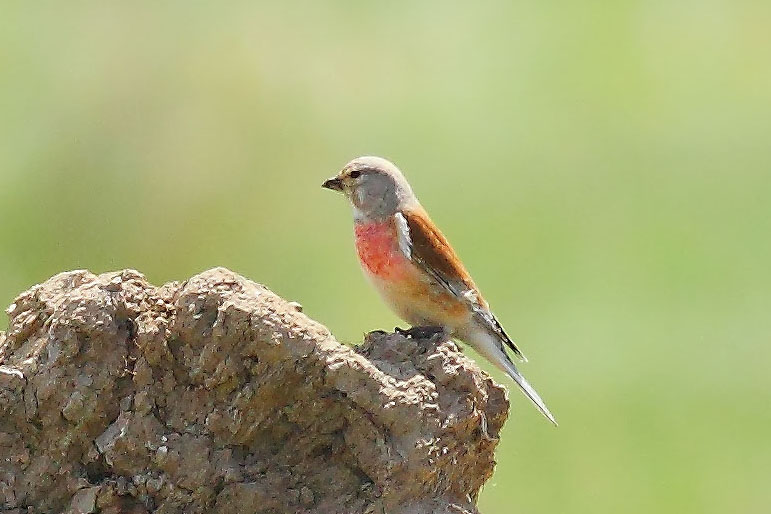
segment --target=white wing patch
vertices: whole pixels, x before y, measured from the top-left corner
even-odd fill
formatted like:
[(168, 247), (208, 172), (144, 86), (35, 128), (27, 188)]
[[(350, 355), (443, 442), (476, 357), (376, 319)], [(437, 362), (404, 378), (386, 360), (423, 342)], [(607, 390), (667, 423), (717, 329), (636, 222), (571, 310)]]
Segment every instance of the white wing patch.
[(412, 257), (412, 243), (409, 226), (407, 220), (401, 212), (397, 212), (395, 215), (395, 220), (398, 233), (398, 242), (400, 251), (410, 260)]
[(470, 289), (462, 293), (462, 296), (470, 303), (474, 305), (479, 305), (479, 303), (478, 296), (476, 292)]

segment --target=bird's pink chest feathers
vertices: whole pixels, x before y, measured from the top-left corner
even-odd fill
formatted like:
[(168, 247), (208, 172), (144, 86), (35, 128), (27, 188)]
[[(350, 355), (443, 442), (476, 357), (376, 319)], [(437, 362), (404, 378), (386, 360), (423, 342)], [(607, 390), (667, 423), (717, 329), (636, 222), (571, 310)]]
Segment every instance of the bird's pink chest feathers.
[(359, 223), (355, 224), (355, 242), (359, 260), (365, 272), (377, 278), (391, 281), (403, 279), (411, 269), (411, 263), (401, 251), (399, 247), (397, 231), (392, 219), (382, 222)]

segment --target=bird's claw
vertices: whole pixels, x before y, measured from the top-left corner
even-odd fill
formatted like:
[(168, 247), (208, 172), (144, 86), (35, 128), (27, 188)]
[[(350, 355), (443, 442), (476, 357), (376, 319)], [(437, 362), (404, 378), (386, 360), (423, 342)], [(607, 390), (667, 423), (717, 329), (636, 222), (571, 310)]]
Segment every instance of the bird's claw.
[(415, 326), (408, 329), (403, 329), (399, 327), (395, 327), (394, 331), (399, 334), (408, 338), (415, 339), (429, 339), (438, 335), (446, 333), (445, 332), (444, 328), (440, 326)]

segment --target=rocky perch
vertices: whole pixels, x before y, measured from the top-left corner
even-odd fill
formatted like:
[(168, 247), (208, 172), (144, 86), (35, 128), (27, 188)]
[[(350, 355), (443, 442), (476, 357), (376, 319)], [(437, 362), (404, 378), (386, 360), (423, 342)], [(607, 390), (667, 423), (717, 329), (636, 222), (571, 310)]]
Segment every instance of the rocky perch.
[(508, 412), (507, 393), (450, 342), (373, 332), (355, 349), (339, 344), (325, 327), (302, 314), (299, 306), (228, 270), (217, 267), (183, 282), (154, 287), (138, 272), (129, 270), (98, 275), (85, 271), (64, 272), (21, 294), (7, 310), (11, 324), (0, 340), (0, 512), (43, 513), (473, 513), (479, 489), (493, 472), (495, 447)]

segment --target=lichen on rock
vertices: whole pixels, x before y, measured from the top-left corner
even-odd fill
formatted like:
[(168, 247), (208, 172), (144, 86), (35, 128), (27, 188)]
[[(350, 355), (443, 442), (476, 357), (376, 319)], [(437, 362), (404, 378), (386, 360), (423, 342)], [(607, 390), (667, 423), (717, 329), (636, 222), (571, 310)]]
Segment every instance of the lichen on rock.
[(129, 270), (98, 275), (85, 271), (64, 272), (21, 294), (8, 309), (9, 329), (0, 335), (0, 456), (0, 510), (21, 513), (65, 512), (80, 513), (413, 513), (474, 512), (477, 494), (494, 469), (494, 450), (509, 408), (505, 392), (450, 342), (373, 331), (356, 350), (338, 343), (325, 327), (304, 315), (299, 306), (224, 268), (215, 268), (183, 282), (152, 287), (139, 272)]

